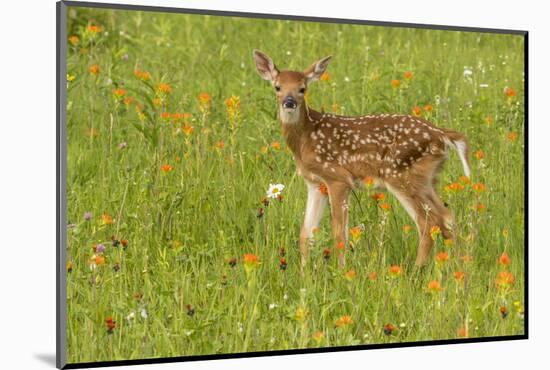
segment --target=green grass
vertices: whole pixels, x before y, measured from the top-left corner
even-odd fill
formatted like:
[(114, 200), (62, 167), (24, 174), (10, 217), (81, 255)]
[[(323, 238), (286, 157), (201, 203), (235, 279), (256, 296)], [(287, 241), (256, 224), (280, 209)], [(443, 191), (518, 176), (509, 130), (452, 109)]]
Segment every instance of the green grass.
[[(78, 35), (78, 45), (68, 44), (68, 160), (67, 191), (69, 228), (67, 256), (72, 267), (67, 278), (68, 326), (68, 359), (70, 363), (377, 343), (394, 343), (458, 338), (460, 329), (467, 327), (469, 338), (523, 334), (524, 276), (524, 173), (523, 38), (519, 36), (379, 27), (70, 8), (68, 36)], [(421, 271), (413, 269), (417, 240), (415, 230), (405, 234), (403, 226), (413, 224), (395, 198), (385, 194), (392, 211), (385, 214), (370, 196), (374, 191), (357, 192), (351, 203), (350, 227), (363, 225), (363, 233), (348, 256), (345, 271), (338, 270), (334, 256), (325, 262), (322, 250), (331, 246), (328, 211), (312, 248), (309, 267), (301, 277), (297, 242), (306, 200), (306, 190), (281, 135), (272, 88), (256, 74), (251, 52), (256, 48), (267, 52), (282, 69), (302, 69), (325, 55), (333, 55), (329, 80), (313, 84), (308, 97), (311, 107), (347, 114), (410, 113), (415, 106), (433, 105), (433, 111), (421, 113), (439, 126), (451, 128), (467, 135), (473, 152), (482, 150), (486, 156), (480, 160), (472, 156), (473, 182), (486, 184), (486, 192), (476, 193), (470, 184), (455, 192), (444, 189), (463, 175), (459, 159), (452, 153), (437, 188), (457, 217), (459, 236), (455, 246), (446, 246), (439, 236), (433, 255), (445, 251), (451, 259), (440, 266), (434, 261)], [(283, 201), (274, 200), (266, 208), (261, 202), (270, 183), (284, 183)], [(498, 290), (494, 281), (504, 269), (515, 275), (515, 284)], [(97, 244), (105, 245), (104, 262), (92, 270), (90, 260)], [(261, 263), (247, 272), (242, 262), (245, 252), (257, 255)], [(162, 112), (192, 114), (178, 122), (162, 118)], [(231, 116), (224, 100), (236, 96), (241, 104)], [(443, 286), (441, 292), (428, 293), (427, 285), (435, 279)], [(335, 320), (348, 314), (354, 323), (336, 328)], [(504, 251), (511, 257), (510, 266), (501, 266), (496, 261)], [(288, 268), (281, 271), (279, 249), (285, 248)], [(150, 80), (142, 81), (133, 74), (136, 69), (150, 73)], [(197, 96), (206, 91), (212, 102), (202, 107)], [(403, 274), (390, 277), (389, 265), (400, 265)], [(160, 83), (169, 84), (173, 91), (161, 95), (157, 88)], [(126, 247), (112, 245), (111, 238), (129, 241)], [(465, 273), (464, 283), (454, 281), (457, 270)], [(91, 24), (102, 27), (97, 35), (85, 28)], [(386, 323), (397, 327), (389, 336), (384, 333)], [(112, 93), (117, 87), (126, 90), (122, 99)], [(354, 270), (357, 276), (349, 282), (344, 272)], [(512, 87), (517, 96), (507, 97), (503, 89)], [(106, 321), (110, 316), (116, 323), (110, 333)], [(312, 338), (318, 330), (325, 336), (320, 341)], [(88, 70), (96, 63), (100, 70), (96, 75)], [(412, 71), (414, 79), (404, 79), (403, 72)], [(104, 223), (103, 214), (112, 216), (113, 223)], [(510, 312), (504, 319), (499, 311), (502, 306)], [(390, 86), (393, 78), (401, 81), (399, 88)], [(474, 208), (479, 202), (487, 208), (481, 212)], [(162, 95), (165, 99), (157, 106), (154, 100)], [(264, 217), (258, 218), (258, 208), (264, 208)], [(134, 98), (132, 104), (123, 104), (126, 97)], [(172, 169), (167, 172), (160, 170), (167, 163)], [(270, 146), (280, 141), (281, 149)], [(511, 131), (518, 139), (507, 138)]]

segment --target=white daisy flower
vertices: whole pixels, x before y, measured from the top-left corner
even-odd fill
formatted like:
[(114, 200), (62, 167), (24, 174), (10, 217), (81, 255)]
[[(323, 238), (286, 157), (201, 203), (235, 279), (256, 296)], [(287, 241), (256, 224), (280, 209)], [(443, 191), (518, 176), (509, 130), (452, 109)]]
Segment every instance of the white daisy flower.
[(272, 198), (276, 198), (280, 196), (285, 186), (282, 184), (270, 184), (268, 189), (267, 192), (267, 197)]
[(141, 313), (140, 313), (142, 318), (145, 319), (149, 318), (148, 317), (147, 311), (143, 308), (141, 309)]
[(129, 313), (126, 318), (129, 321), (131, 321), (135, 319), (135, 312), (133, 311)]

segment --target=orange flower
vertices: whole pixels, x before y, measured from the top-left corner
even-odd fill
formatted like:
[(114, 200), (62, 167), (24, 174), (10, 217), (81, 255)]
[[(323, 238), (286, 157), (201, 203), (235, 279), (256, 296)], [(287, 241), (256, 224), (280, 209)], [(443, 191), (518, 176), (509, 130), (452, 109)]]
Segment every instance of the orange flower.
[(352, 318), (348, 315), (343, 315), (335, 321), (335, 326), (338, 328), (343, 328), (353, 324), (353, 322)]
[(105, 257), (102, 255), (96, 255), (94, 259), (95, 264), (99, 266), (105, 264)]
[(395, 326), (389, 323), (384, 325), (383, 330), (384, 334), (388, 336), (392, 335), (396, 328)]
[(73, 46), (76, 46), (79, 42), (80, 40), (78, 36), (74, 35), (73, 35), (69, 37), (68, 40)]
[(450, 184), (444, 187), (446, 191), (451, 191), (455, 192), (460, 191), (464, 189), (464, 187), (461, 183), (457, 182), (455, 182)]
[(401, 82), (397, 79), (393, 79), (392, 81), (391, 79), (391, 85), (393, 88), (397, 88), (399, 87)]
[(460, 176), (459, 179), (460, 182), (464, 184), (469, 184), (471, 181), (469, 177), (465, 176)]
[(499, 311), (503, 319), (507, 317), (509, 312), (508, 311), (507, 307), (503, 306), (502, 305), (499, 309)]
[(498, 261), (499, 264), (503, 266), (509, 266), (511, 262), (511, 260), (507, 253), (505, 252), (503, 252), (499, 258)]
[(167, 173), (173, 170), (173, 167), (171, 165), (167, 164), (163, 164), (161, 167), (161, 170), (165, 173)]
[(433, 106), (430, 104), (428, 104), (424, 106), (424, 110), (427, 112), (429, 112), (433, 111)]
[(89, 72), (94, 75), (98, 75), (100, 72), (100, 68), (98, 64), (94, 64), (89, 67)]
[(336, 248), (338, 250), (343, 250), (345, 249), (345, 245), (343, 241), (341, 241), (337, 243)]
[(162, 93), (167, 94), (172, 92), (172, 88), (169, 84), (163, 83), (159, 83), (157, 87), (157, 91), (161, 92)]
[(442, 251), (436, 254), (435, 259), (438, 264), (443, 264), (449, 261), (450, 257), (449, 257), (448, 253)]
[(362, 229), (360, 226), (356, 226), (352, 228), (351, 227), (350, 232), (351, 236), (354, 241), (358, 240), (362, 233)]
[(482, 183), (476, 183), (472, 185), (472, 187), (476, 192), (480, 193), (486, 191), (486, 186)]
[(88, 25), (87, 30), (93, 34), (98, 33), (102, 31), (101, 27), (96, 25)]
[(325, 336), (324, 332), (318, 331), (314, 333), (312, 337), (315, 342), (320, 343), (324, 340)]
[(323, 195), (328, 196), (328, 188), (325, 183), (320, 183), (319, 188), (320, 193)]
[(408, 80), (410, 80), (414, 77), (412, 72), (410, 71), (406, 71), (403, 73), (403, 77)]
[(436, 293), (441, 291), (442, 289), (441, 285), (439, 281), (433, 280), (428, 283), (427, 288), (428, 292), (432, 293)]
[(437, 225), (435, 225), (431, 227), (430, 232), (431, 237), (434, 241), (437, 237), (437, 235), (441, 234), (441, 230), (439, 226)]
[(370, 272), (368, 275), (368, 279), (371, 281), (373, 281), (377, 280), (378, 275), (377, 272)]
[(461, 271), (456, 271), (454, 274), (454, 279), (459, 282), (462, 282), (464, 279), (465, 273)]
[(161, 114), (161, 118), (167, 120), (171, 118), (171, 114), (168, 112), (162, 112)]
[(234, 111), (239, 109), (240, 107), (240, 98), (237, 96), (231, 96), (231, 97), (224, 100), (225, 104), (228, 111)]
[(66, 266), (67, 273), (68, 272), (72, 272), (73, 266), (73, 262), (71, 261), (67, 261)]
[(508, 140), (512, 142), (516, 141), (516, 140), (518, 136), (516, 132), (509, 132), (506, 137), (507, 137)]
[(412, 111), (412, 114), (416, 116), (420, 116), (422, 114), (422, 110), (419, 106), (415, 106)]
[(479, 150), (475, 152), (474, 155), (476, 158), (476, 159), (480, 160), (484, 158), (485, 157), (485, 153), (481, 150)]
[(330, 79), (330, 75), (329, 73), (325, 71), (320, 77), (320, 80), (323, 81), (329, 81)]
[(356, 272), (354, 270), (350, 270), (346, 272), (344, 276), (345, 276), (346, 280), (350, 281), (354, 280), (356, 276)]
[(515, 278), (513, 274), (511, 272), (507, 271), (501, 271), (497, 276), (496, 280), (495, 281), (497, 288), (502, 289), (506, 288), (513, 285), (515, 282)]
[(407, 224), (408, 225), (404, 225), (403, 227), (403, 231), (404, 233), (408, 233), (412, 230), (412, 226)]
[(276, 150), (280, 150), (281, 146), (280, 142), (276, 141), (275, 141), (270, 144), (270, 147)]
[(105, 322), (107, 326), (107, 332), (110, 334), (112, 334), (114, 329), (116, 328), (116, 321), (113, 321), (112, 316), (111, 318), (110, 316), (106, 318)]
[(391, 205), (387, 203), (382, 203), (378, 206), (380, 206), (380, 208), (387, 212), (391, 209)]
[(215, 143), (214, 146), (218, 149), (223, 149), (225, 145), (224, 141), (219, 141)]
[(155, 98), (154, 100), (153, 98), (153, 103), (155, 106), (159, 106), (162, 105), (163, 101), (161, 98)]
[(123, 104), (128, 106), (129, 105), (133, 104), (135, 100), (133, 97), (127, 96), (129, 97), (124, 98), (123, 100)]
[(372, 187), (374, 184), (374, 178), (373, 178), (369, 176), (370, 177), (365, 177), (365, 180), (364, 178), (363, 182), (367, 187)]
[(149, 72), (139, 70), (135, 69), (137, 70), (134, 70), (134, 75), (139, 79), (144, 81), (149, 80), (151, 76)]
[(112, 92), (115, 97), (120, 98), (126, 95), (128, 91), (122, 88), (115, 88), (117, 89), (113, 89)]
[(513, 88), (509, 87), (507, 87), (504, 89), (504, 93), (508, 98), (514, 97), (518, 94), (516, 92)]
[(372, 198), (377, 201), (380, 201), (385, 199), (385, 194), (383, 193), (374, 193), (376, 194), (371, 195), (371, 199)]
[(103, 224), (108, 225), (113, 223), (113, 219), (112, 216), (106, 213), (101, 216), (101, 217)]
[(468, 333), (468, 328), (466, 327), (462, 327), (458, 329), (457, 336), (460, 338), (468, 338), (469, 334)]
[(486, 210), (486, 206), (485, 205), (481, 203), (477, 203), (475, 206), (476, 211), (478, 212), (482, 212)]
[(210, 95), (209, 94), (205, 92), (201, 92), (198, 96), (199, 102), (201, 105), (205, 106), (210, 104), (212, 99)]
[(243, 261), (245, 266), (254, 267), (258, 266), (259, 264), (259, 259), (256, 255), (248, 253), (246, 254), (244, 254)]
[(185, 124), (182, 129), (186, 136), (190, 136), (193, 132), (194, 131), (194, 127), (193, 126), (189, 124)]
[(389, 274), (394, 277), (398, 276), (402, 274), (402, 270), (400, 266), (398, 265), (391, 265), (389, 268)]

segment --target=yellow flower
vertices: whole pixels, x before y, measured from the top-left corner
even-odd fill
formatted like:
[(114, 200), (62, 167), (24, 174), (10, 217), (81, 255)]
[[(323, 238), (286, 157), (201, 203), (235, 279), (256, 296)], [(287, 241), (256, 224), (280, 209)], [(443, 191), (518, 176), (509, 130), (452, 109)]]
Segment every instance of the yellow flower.
[(350, 229), (350, 233), (353, 241), (356, 242), (358, 241), (362, 234), (362, 228), (359, 226), (357, 226)]
[(296, 321), (303, 322), (307, 317), (309, 313), (309, 312), (306, 308), (300, 307), (299, 306), (296, 310), (295, 315), (294, 317)]
[(440, 233), (441, 235), (441, 230), (439, 226), (435, 225), (433, 226), (432, 226), (430, 230), (430, 234), (432, 239), (435, 240)]
[(78, 45), (78, 44), (80, 40), (78, 36), (74, 35), (73, 35), (68, 38), (68, 41), (74, 46)]
[(353, 281), (354, 280), (356, 276), (356, 272), (354, 270), (350, 270), (346, 272), (345, 275), (346, 280), (351, 281)]

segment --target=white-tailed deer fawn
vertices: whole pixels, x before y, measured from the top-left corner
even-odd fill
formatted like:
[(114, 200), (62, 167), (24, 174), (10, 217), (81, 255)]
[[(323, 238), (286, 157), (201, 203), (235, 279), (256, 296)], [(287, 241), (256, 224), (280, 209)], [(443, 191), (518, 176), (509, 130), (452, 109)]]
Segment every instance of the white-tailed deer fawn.
[[(271, 82), (276, 94), (283, 134), (295, 160), (299, 173), (304, 177), (308, 190), (305, 218), (300, 234), (300, 246), (302, 267), (306, 265), (310, 239), (314, 230), (319, 224), (327, 200), (320, 190), (320, 183), (326, 184), (331, 211), (331, 222), (335, 245), (340, 248), (347, 245), (348, 215), (348, 195), (353, 188), (362, 185), (365, 178), (371, 177), (377, 186), (387, 189), (399, 200), (416, 224), (419, 236), (416, 266), (424, 265), (428, 260), (433, 243), (430, 231), (433, 226), (438, 226), (446, 239), (454, 239), (454, 217), (440, 199), (434, 189), (435, 179), (447, 157), (450, 148), (458, 152), (466, 176), (471, 176), (468, 161), (468, 145), (465, 136), (449, 129), (439, 128), (422, 118), (408, 115), (394, 114), (369, 115), (352, 117), (317, 112), (307, 106), (304, 96), (310, 83), (319, 79), (326, 69), (331, 57), (324, 58), (302, 71), (280, 71), (269, 57), (256, 49), (253, 53), (257, 69), (262, 78)], [(343, 252), (338, 255), (340, 268), (345, 265), (345, 256)]]

